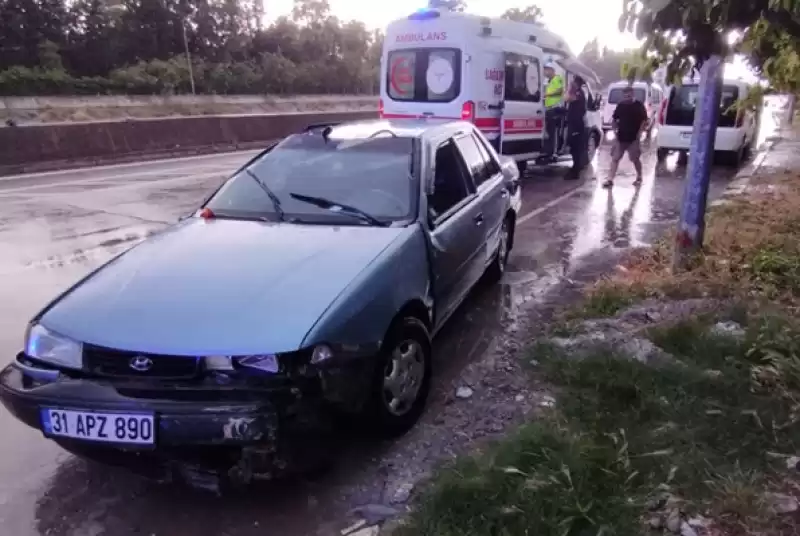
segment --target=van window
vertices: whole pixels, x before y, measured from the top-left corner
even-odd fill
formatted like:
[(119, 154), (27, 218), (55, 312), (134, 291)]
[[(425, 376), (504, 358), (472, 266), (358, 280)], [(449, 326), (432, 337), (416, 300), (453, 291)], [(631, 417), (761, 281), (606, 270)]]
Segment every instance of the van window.
[[(684, 126), (691, 126), (694, 122), (694, 116), (698, 95), (699, 85), (691, 84), (672, 88), (666, 115), (666, 124)], [(737, 101), (739, 97), (739, 88), (734, 85), (723, 85), (720, 105), (720, 114), (718, 118), (718, 127), (733, 127), (736, 121), (737, 109), (730, 109)]]
[[(623, 92), (624, 87), (615, 87), (610, 89), (607, 100), (608, 103), (616, 105), (622, 100)], [(639, 101), (643, 103), (643, 104), (647, 104), (646, 96), (646, 92), (644, 88), (634, 87), (633, 90), (634, 99)]]
[(395, 101), (420, 102), (450, 102), (459, 96), (461, 81), (461, 50), (449, 48), (420, 48), (389, 51), (388, 58), (386, 80), (388, 96)]
[(541, 99), (541, 88), (540, 65), (538, 60), (534, 57), (521, 55), (510, 53), (506, 53), (505, 78), (505, 100), (537, 102)]

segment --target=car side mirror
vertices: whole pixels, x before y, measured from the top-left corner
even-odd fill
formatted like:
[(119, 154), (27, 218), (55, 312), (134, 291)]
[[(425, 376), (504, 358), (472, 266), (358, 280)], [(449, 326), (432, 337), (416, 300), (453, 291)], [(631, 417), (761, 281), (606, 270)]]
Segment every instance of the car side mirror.
[(512, 157), (505, 155), (499, 156), (500, 162), (501, 171), (505, 179), (510, 182), (518, 182), (520, 178), (520, 174), (519, 169), (516, 162)]

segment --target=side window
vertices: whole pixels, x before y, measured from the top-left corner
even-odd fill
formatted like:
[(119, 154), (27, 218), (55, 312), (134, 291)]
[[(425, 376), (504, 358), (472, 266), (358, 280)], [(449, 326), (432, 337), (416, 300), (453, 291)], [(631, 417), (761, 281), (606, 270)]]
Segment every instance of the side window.
[(534, 57), (515, 54), (510, 53), (506, 53), (505, 78), (505, 91), (504, 98), (507, 100), (516, 101), (539, 102), (541, 98), (541, 87), (540, 68), (539, 61)]
[(473, 134), (473, 138), (476, 143), (481, 154), (486, 164), (487, 174), (487, 178), (490, 178), (499, 173), (501, 173), (501, 169), (499, 164), (489, 151), (485, 142), (480, 137)]
[(434, 193), (428, 197), (429, 206), (435, 218), (448, 211), (471, 194), (473, 188), (471, 182), (466, 175), (462, 159), (452, 139), (438, 148), (435, 155)]
[(458, 148), (476, 187), (480, 186), (484, 182), (489, 178), (487, 166), (487, 163), (480, 151), (476, 142), (470, 134), (456, 139), (455, 143)]

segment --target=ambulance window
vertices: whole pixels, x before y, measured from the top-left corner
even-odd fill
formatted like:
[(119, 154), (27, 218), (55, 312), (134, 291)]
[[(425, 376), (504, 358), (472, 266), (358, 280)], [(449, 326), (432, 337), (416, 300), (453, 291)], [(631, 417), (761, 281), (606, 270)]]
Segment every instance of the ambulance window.
[(507, 53), (506, 56), (505, 79), (505, 100), (518, 101), (539, 102), (541, 95), (541, 87), (540, 68), (538, 60), (533, 57)]
[(457, 49), (433, 48), (389, 51), (386, 85), (389, 96), (392, 100), (414, 102), (450, 102), (460, 94), (461, 74), (461, 52)]

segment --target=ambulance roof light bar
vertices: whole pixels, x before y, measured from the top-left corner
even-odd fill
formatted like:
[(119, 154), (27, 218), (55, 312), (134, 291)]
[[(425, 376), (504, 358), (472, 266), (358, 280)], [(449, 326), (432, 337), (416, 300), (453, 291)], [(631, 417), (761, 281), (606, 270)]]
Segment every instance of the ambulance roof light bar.
[(407, 17), (410, 20), (428, 20), (435, 19), (440, 17), (440, 13), (437, 9), (433, 8), (421, 8), (416, 11)]

